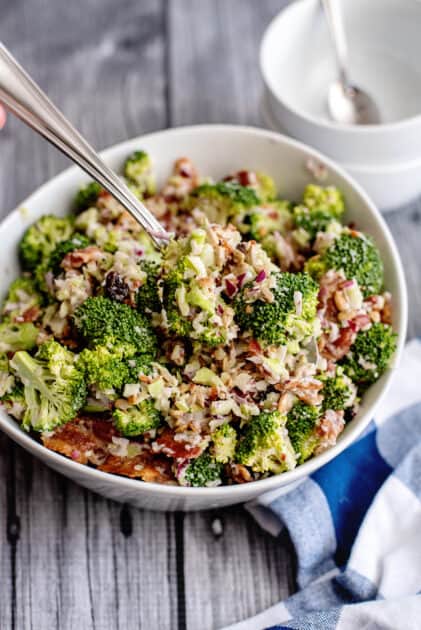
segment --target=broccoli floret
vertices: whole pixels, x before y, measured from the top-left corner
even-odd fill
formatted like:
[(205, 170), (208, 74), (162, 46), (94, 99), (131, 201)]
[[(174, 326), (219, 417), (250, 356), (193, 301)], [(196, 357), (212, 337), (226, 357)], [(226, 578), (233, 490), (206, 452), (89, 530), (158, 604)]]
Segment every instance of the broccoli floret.
[(212, 433), (212, 441), (211, 454), (217, 462), (224, 464), (229, 462), (234, 457), (237, 441), (237, 434), (235, 428), (228, 424), (223, 424)]
[(351, 347), (350, 351), (340, 362), (346, 374), (363, 390), (376, 381), (386, 370), (395, 351), (397, 335), (393, 331), (391, 326), (381, 323), (375, 323), (367, 330), (361, 331), (358, 333), (354, 343)]
[(252, 212), (247, 215), (245, 222), (249, 224), (249, 236), (256, 241), (264, 243), (268, 236), (271, 236), (278, 231), (282, 235), (291, 224), (291, 205), (289, 201), (278, 200), (271, 203), (256, 207)]
[(254, 283), (247, 283), (234, 300), (234, 305), (237, 322), (243, 330), (251, 330), (255, 338), (271, 344), (283, 345), (292, 340), (300, 341), (304, 338), (313, 334), (318, 321), (316, 317), (318, 293), (319, 289), (318, 285), (307, 273), (276, 273), (276, 286), (272, 290), (274, 298), (272, 302), (267, 302), (260, 299), (253, 301), (249, 301), (249, 289), (254, 287)]
[(128, 305), (117, 302), (105, 297), (100, 296), (96, 297), (90, 297), (75, 311), (74, 322), (77, 330), (90, 348), (101, 345), (114, 350), (118, 347), (125, 357), (132, 357), (138, 354), (147, 354), (155, 356), (157, 345), (156, 337), (146, 317), (137, 312)]
[(124, 167), (124, 173), (129, 185), (135, 194), (141, 198), (154, 195), (156, 191), (156, 185), (154, 176), (152, 170), (152, 163), (148, 154), (143, 151), (135, 151), (126, 161)]
[(295, 207), (293, 212), (295, 223), (297, 228), (296, 232), (297, 240), (303, 245), (308, 245), (316, 236), (318, 232), (327, 230), (332, 224), (340, 219), (345, 210), (345, 205), (342, 193), (336, 187), (323, 187), (311, 184), (305, 188), (302, 204)]
[(254, 174), (256, 175), (257, 183), (253, 188), (254, 188), (260, 200), (264, 202), (268, 202), (274, 200), (277, 194), (276, 186), (274, 180), (268, 175), (259, 171)]
[(207, 242), (207, 233), (203, 230), (199, 229), (192, 232), (189, 238), (178, 243), (174, 242), (168, 247), (165, 255), (163, 285), (163, 305), (166, 311), (168, 328), (174, 334), (180, 336), (188, 336), (192, 339), (210, 345), (217, 345), (226, 342), (229, 331), (223, 324), (222, 317), (230, 308), (218, 293), (213, 290), (213, 285), (202, 281), (215, 271), (214, 249), (211, 244)]
[(35, 346), (39, 332), (38, 328), (34, 324), (29, 322), (21, 323), (7, 322), (7, 321), (0, 324), (0, 352), (15, 352), (19, 350), (32, 350)]
[(215, 184), (203, 184), (195, 189), (191, 194), (189, 205), (193, 208), (197, 207), (204, 212), (210, 221), (221, 224), (226, 224), (231, 218), (242, 216), (251, 208), (260, 204), (260, 200), (253, 188), (242, 186), (235, 182), (219, 182)]
[(76, 195), (73, 203), (73, 207), (74, 211), (78, 214), (91, 207), (95, 206), (95, 205), (102, 190), (102, 188), (98, 182), (92, 181), (81, 188)]
[(83, 350), (80, 354), (77, 361), (77, 367), (84, 373), (86, 381), (88, 385), (93, 385), (99, 390), (105, 391), (114, 390), (119, 391), (125, 383), (130, 382), (128, 365), (119, 354), (114, 353), (104, 346), (99, 346), (92, 350), (88, 349)]
[(19, 421), (21, 421), (26, 409), (26, 403), (24, 395), (24, 389), (23, 385), (18, 381), (11, 390), (3, 394), (0, 399), (1, 406), (4, 407), (8, 414), (9, 414)]
[(15, 379), (10, 369), (9, 363), (9, 359), (5, 353), (0, 353), (0, 399), (4, 396), (10, 393), (14, 389), (15, 385)]
[(136, 356), (128, 358), (126, 361), (126, 365), (128, 370), (128, 378), (127, 383), (138, 383), (140, 375), (146, 375), (150, 374), (152, 370), (151, 365), (155, 358), (155, 357), (149, 354), (141, 354)]
[(44, 259), (36, 268), (34, 272), (35, 283), (38, 289), (44, 294), (48, 294), (50, 293), (46, 278), (46, 274), (51, 271), (55, 277), (64, 271), (61, 267), (61, 263), (65, 255), (70, 252), (87, 247), (91, 242), (85, 235), (79, 234), (75, 234), (69, 239), (58, 243), (48, 258)]
[(145, 282), (139, 289), (137, 293), (137, 308), (142, 313), (160, 312), (162, 308), (158, 283), (160, 275), (160, 265), (153, 261), (142, 261), (140, 265), (141, 269), (147, 274)]
[(328, 213), (332, 219), (340, 219), (345, 210), (345, 202), (341, 191), (335, 187), (332, 186), (324, 187), (318, 185), (310, 184), (306, 186), (303, 197), (303, 205), (311, 211), (318, 210)]
[(344, 231), (328, 248), (324, 253), (309, 259), (306, 264), (305, 268), (313, 277), (318, 278), (330, 269), (342, 271), (347, 279), (356, 279), (362, 292), (365, 297), (379, 293), (383, 285), (383, 265), (379, 251), (369, 236), (354, 232)]
[(34, 358), (25, 351), (18, 351), (10, 362), (11, 367), (24, 386), (24, 395), (26, 407), (22, 421), (23, 426), (26, 430), (49, 431), (60, 425), (72, 420), (83, 405), (86, 397), (86, 385), (82, 374), (75, 366), (75, 355), (55, 341), (47, 341), (39, 347)]
[[(174, 335), (181, 336), (188, 336), (192, 328), (191, 322), (183, 316), (180, 311), (180, 304), (181, 298), (185, 303), (185, 297), (186, 291), (183, 284), (185, 269), (185, 263), (181, 260), (166, 276), (163, 285), (163, 302), (165, 309), (169, 328)], [(186, 312), (188, 312), (189, 306), (186, 302)]]
[(149, 400), (145, 400), (131, 407), (126, 410), (114, 409), (113, 416), (114, 425), (121, 434), (126, 437), (134, 437), (157, 428), (160, 424), (162, 418), (160, 413), (154, 406), (153, 402)]
[(95, 386), (97, 390), (108, 392), (111, 390), (120, 391), (125, 383), (134, 383), (138, 382), (140, 374), (146, 374), (150, 372), (150, 367), (151, 357), (147, 355), (136, 356), (129, 359), (124, 359), (124, 353), (121, 352), (121, 348), (111, 350), (103, 346), (98, 346), (93, 349), (84, 349), (77, 358), (77, 367), (84, 373), (87, 384)]
[(73, 231), (73, 222), (70, 217), (62, 218), (51, 215), (45, 215), (27, 229), (19, 245), (19, 252), (23, 268), (26, 270), (33, 270), (42, 262), (48, 258), (58, 243), (69, 238)]
[(85, 235), (76, 233), (68, 240), (60, 242), (51, 254), (48, 261), (48, 269), (52, 271), (54, 275), (58, 275), (62, 270), (61, 266), (60, 266), (63, 259), (66, 254), (74, 251), (88, 247), (92, 242)]
[(179, 483), (185, 486), (202, 487), (206, 486), (209, 487), (216, 486), (221, 484), (222, 464), (216, 461), (208, 452), (204, 452), (196, 458), (189, 461), (189, 462), (178, 478)]
[(286, 422), (286, 416), (282, 415), (277, 411), (265, 412), (252, 418), (245, 428), (244, 433), (237, 446), (235, 457), (238, 463), (251, 467), (253, 471), (263, 473), (270, 472), (276, 474), (295, 468), (296, 462), (296, 457), (285, 426)]
[(27, 277), (20, 277), (13, 281), (9, 288), (7, 296), (3, 304), (2, 312), (3, 320), (16, 321), (21, 321), (26, 311), (34, 307), (38, 307), (42, 305), (43, 299), (41, 295), (37, 290), (35, 281), (31, 278)]
[(289, 438), (296, 454), (298, 463), (300, 464), (307, 460), (313, 453), (320, 440), (315, 431), (316, 425), (320, 414), (318, 408), (298, 401), (292, 408), (287, 415), (287, 421), (286, 426)]
[(322, 407), (322, 411), (329, 409), (339, 411), (351, 407), (355, 399), (356, 388), (349, 377), (344, 374), (342, 368), (338, 367), (335, 376), (331, 377), (320, 378), (324, 385), (321, 392), (323, 396)]

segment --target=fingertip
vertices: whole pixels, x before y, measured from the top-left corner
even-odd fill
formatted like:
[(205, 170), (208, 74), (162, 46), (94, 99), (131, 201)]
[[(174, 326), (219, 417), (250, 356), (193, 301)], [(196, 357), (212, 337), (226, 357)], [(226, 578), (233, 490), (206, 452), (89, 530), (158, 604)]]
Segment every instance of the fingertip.
[(1, 105), (0, 108), (0, 129), (3, 128), (6, 122), (6, 113), (3, 107)]

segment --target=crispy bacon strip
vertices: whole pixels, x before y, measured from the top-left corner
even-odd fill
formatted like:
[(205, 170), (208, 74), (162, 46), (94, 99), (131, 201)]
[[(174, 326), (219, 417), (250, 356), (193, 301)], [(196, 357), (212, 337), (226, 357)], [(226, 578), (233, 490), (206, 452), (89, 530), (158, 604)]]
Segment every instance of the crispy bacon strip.
[(118, 434), (110, 422), (106, 421), (93, 420), (84, 418), (77, 418), (73, 421), (69, 422), (55, 430), (53, 434), (46, 434), (42, 435), (42, 441), (44, 445), (51, 450), (58, 452), (80, 463), (85, 464), (90, 463), (97, 464), (105, 459), (107, 455), (107, 446), (112, 440), (112, 436)]
[(187, 442), (177, 441), (174, 438), (174, 434), (172, 430), (167, 427), (156, 440), (160, 452), (170, 457), (178, 459), (190, 459), (198, 457), (202, 450), (202, 446), (193, 446)]
[(147, 450), (133, 457), (127, 458), (109, 455), (104, 463), (98, 468), (105, 472), (122, 475), (132, 478), (139, 478), (146, 482), (163, 483), (169, 483), (174, 481), (169, 460), (162, 456), (154, 455)]

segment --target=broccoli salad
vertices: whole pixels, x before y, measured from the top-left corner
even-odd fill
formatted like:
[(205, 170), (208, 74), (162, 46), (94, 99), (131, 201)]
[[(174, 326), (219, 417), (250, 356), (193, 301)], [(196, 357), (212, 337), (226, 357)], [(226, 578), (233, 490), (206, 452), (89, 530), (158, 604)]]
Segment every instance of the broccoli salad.
[(82, 464), (148, 482), (203, 487), (250, 482), (290, 470), (335, 444), (346, 424), (352, 419), (366, 390), (388, 367), (396, 345), (391, 323), (391, 295), (383, 290), (383, 263), (372, 238), (342, 221), (346, 203), (339, 189), (309, 183), (299, 200), (280, 199), (272, 178), (262, 173), (242, 170), (216, 182), (202, 177), (188, 158), (178, 159), (164, 188), (157, 190), (150, 158), (141, 150), (126, 159), (123, 178), (173, 236), (164, 252), (158, 252), (134, 218), (95, 182), (78, 191), (69, 217), (43, 216), (26, 230), (18, 248), (23, 274), (11, 284), (3, 305), (0, 329), (0, 397), (2, 407), (47, 447)]

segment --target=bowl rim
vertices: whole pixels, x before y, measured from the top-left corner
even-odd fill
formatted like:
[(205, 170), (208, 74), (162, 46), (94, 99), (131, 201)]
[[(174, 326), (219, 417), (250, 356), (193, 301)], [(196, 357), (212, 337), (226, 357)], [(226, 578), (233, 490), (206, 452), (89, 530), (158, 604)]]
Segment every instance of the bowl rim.
[[(371, 175), (386, 174), (393, 174), (412, 169), (421, 168), (421, 156), (410, 160), (393, 162), (389, 161), (385, 162), (376, 161), (376, 164), (344, 161), (335, 161), (343, 168), (352, 174), (353, 170)], [(276, 133), (287, 135), (287, 133), (277, 121), (268, 98), (267, 91), (262, 96), (260, 107), (263, 118), (268, 128)], [(330, 158), (334, 161), (336, 159)]]
[[(279, 104), (283, 107), (291, 114), (316, 127), (329, 131), (338, 131), (355, 135), (362, 135), (366, 133), (373, 135), (379, 135), (385, 132), (394, 132), (421, 122), (421, 114), (418, 114), (398, 120), (387, 123), (383, 123), (375, 125), (364, 124), (358, 125), (349, 125), (337, 123), (322, 119), (290, 106), (286, 101), (281, 98), (280, 92), (269, 75), (268, 64), (266, 64), (266, 49), (270, 38), (280, 22), (290, 13), (297, 11), (300, 5), (313, 3), (317, 0), (297, 0), (286, 6), (272, 18), (265, 30), (261, 40), (259, 52), (259, 63), (262, 76), (265, 84)], [(420, 0), (411, 0), (416, 5), (418, 4), (421, 10)]]
[[(354, 442), (371, 421), (374, 410), (387, 392), (393, 375), (393, 367), (399, 364), (406, 336), (407, 322), (407, 292), (403, 268), (397, 248), (385, 220), (360, 185), (338, 165), (318, 151), (304, 144), (276, 132), (256, 127), (226, 124), (200, 124), (202, 125), (183, 126), (157, 131), (117, 143), (100, 152), (104, 159), (134, 143), (139, 143), (165, 135), (174, 137), (185, 134), (226, 133), (262, 138), (298, 149), (309, 157), (322, 162), (331, 170), (341, 176), (358, 194), (371, 213), (390, 250), (393, 265), (397, 274), (401, 295), (398, 303), (401, 316), (397, 347), (392, 368), (384, 375), (385, 381), (382, 390), (356, 425), (351, 427), (338, 443), (324, 452), (292, 470), (260, 480), (228, 486), (204, 487), (187, 487), (146, 482), (102, 471), (74, 461), (60, 454), (50, 450), (21, 429), (18, 423), (2, 409), (0, 409), (0, 429), (15, 441), (42, 461), (71, 478), (89, 478), (93, 481), (108, 483), (133, 491), (177, 497), (209, 497), (209, 504), (213, 499), (231, 495), (234, 502), (241, 502), (241, 497), (250, 495), (254, 490), (258, 490), (258, 494), (300, 481), (327, 463)], [(84, 174), (77, 166), (71, 166), (40, 186), (10, 213), (5, 218), (0, 224), (0, 233), (7, 230), (8, 224), (14, 222), (20, 213), (20, 209), (30, 202), (33, 196), (41, 194), (52, 184), (59, 184), (72, 174), (80, 172), (82, 178)]]

